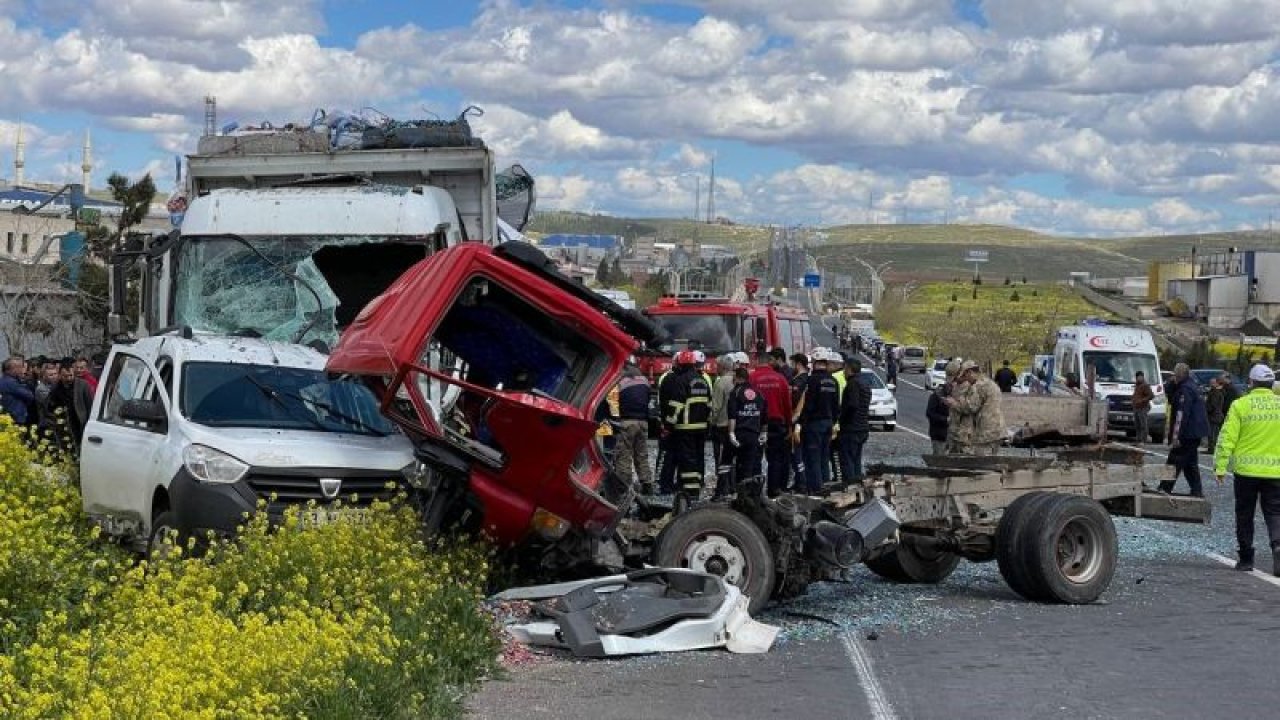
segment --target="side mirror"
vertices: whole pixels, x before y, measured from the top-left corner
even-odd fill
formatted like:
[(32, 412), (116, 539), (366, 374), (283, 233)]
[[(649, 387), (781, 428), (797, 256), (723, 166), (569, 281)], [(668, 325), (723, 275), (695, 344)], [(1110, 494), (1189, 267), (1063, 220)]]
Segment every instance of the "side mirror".
[(897, 385), (894, 383), (888, 383), (887, 385), (887, 389), (891, 392), (897, 393), (896, 392)]
[(139, 400), (127, 400), (120, 407), (119, 414), (122, 419), (141, 423), (152, 426), (163, 425), (167, 420), (167, 414), (162, 403), (157, 401)]

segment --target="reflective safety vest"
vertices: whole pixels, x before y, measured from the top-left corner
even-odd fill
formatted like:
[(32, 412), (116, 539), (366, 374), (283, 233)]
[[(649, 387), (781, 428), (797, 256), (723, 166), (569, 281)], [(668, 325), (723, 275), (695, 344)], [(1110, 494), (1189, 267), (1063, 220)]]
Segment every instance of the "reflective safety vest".
[(1252, 391), (1234, 401), (1229, 408), (1225, 422), (1220, 432), (1215, 452), (1215, 474), (1224, 475), (1230, 465), (1236, 474), (1280, 481), (1280, 397), (1264, 387)]

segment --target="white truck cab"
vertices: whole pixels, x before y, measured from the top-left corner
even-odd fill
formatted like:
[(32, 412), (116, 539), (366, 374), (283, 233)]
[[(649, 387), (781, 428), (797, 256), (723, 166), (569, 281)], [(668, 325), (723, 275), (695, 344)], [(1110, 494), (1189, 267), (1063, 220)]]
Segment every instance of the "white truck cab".
[(411, 442), (382, 417), (375, 396), (355, 380), (333, 379), (324, 373), (326, 356), (306, 346), (258, 339), (197, 334), (186, 329), (113, 346), (85, 430), (79, 468), (85, 512), (110, 534), (146, 550), (166, 531), (181, 535), (230, 534), (263, 500), (270, 515), (280, 514), (288, 506), (315, 501), (314, 519), (322, 522), (334, 502), (359, 505), (396, 493), (414, 460)]
[(1088, 384), (1092, 379), (1094, 396), (1107, 401), (1109, 429), (1134, 434), (1135, 422), (1131, 399), (1136, 373), (1141, 372), (1156, 394), (1147, 418), (1151, 442), (1163, 441), (1167, 405), (1161, 380), (1158, 352), (1150, 331), (1139, 327), (1110, 325), (1097, 320), (1078, 325), (1061, 327), (1058, 331), (1052, 361), (1052, 373), (1056, 382), (1087, 393)]

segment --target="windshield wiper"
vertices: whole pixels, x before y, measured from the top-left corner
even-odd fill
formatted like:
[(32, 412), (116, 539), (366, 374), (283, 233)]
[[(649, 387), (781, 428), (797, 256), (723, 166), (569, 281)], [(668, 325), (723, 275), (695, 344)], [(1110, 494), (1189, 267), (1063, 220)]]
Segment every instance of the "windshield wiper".
[[(298, 418), (298, 414), (291, 405), (284, 400), (280, 392), (268, 386), (250, 373), (246, 373), (242, 376), (256, 387), (267, 397), (296, 419)], [(303, 419), (318, 429), (330, 432), (330, 428), (314, 415), (307, 414)]]
[[(320, 401), (308, 399), (294, 393), (282, 392), (269, 387), (250, 374), (246, 373), (245, 377), (271, 399), (279, 404), (292, 414), (297, 415), (292, 406), (284, 402), (283, 398), (290, 398), (306, 405), (311, 405), (325, 411), (335, 418), (365, 431), (369, 434), (383, 438), (389, 434), (361, 420), (336, 409), (330, 404)], [(306, 414), (306, 420), (321, 430), (334, 431), (315, 415)]]

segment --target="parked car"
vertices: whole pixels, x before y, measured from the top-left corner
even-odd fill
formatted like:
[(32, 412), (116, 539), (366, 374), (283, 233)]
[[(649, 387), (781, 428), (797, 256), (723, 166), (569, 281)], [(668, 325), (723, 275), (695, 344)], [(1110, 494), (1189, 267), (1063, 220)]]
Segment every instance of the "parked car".
[(947, 359), (937, 359), (926, 373), (926, 384), (929, 389), (935, 389), (945, 384), (946, 380), (945, 370), (950, 361)]
[(1012, 388), (1012, 394), (1023, 395), (1029, 394), (1034, 378), (1033, 374), (1029, 371), (1024, 371), (1019, 374), (1016, 382)]
[(927, 362), (927, 358), (928, 352), (926, 348), (918, 346), (907, 346), (902, 349), (899, 370), (901, 372), (913, 371), (921, 373), (925, 373), (928, 367)]
[(871, 425), (880, 427), (886, 431), (895, 431), (897, 423), (896, 421), (898, 409), (896, 398), (891, 390), (884, 382), (877, 373), (868, 369), (862, 369), (861, 378), (872, 390), (872, 396), (869, 411)]

